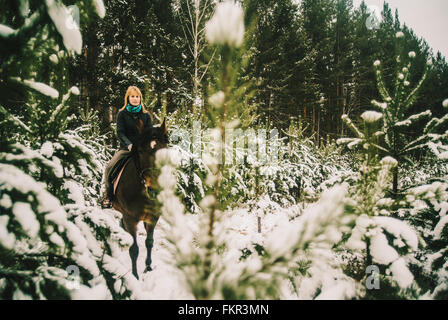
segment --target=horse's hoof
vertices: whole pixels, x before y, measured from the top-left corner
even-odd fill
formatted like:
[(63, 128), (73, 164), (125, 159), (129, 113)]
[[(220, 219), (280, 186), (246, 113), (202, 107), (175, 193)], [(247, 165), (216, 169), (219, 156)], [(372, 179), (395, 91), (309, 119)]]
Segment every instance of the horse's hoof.
[(146, 266), (145, 272), (149, 272), (153, 270), (151, 266)]

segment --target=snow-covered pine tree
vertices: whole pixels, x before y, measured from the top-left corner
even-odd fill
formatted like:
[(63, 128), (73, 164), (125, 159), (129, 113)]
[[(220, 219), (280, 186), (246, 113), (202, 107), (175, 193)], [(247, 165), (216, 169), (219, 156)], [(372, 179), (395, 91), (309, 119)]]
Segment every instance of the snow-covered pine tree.
[[(393, 206), (395, 202), (390, 196), (390, 186), (392, 175), (392, 170), (397, 166), (397, 162), (394, 158), (387, 156), (380, 159), (378, 150), (384, 150), (379, 144), (381, 135), (380, 124), (383, 114), (375, 111), (366, 111), (361, 116), (363, 123), (363, 130), (359, 130), (346, 115), (342, 117), (348, 127), (356, 134), (357, 138), (342, 138), (337, 141), (341, 144), (347, 144), (351, 149), (356, 145), (360, 146), (359, 151), (362, 161), (356, 181), (350, 190), (350, 199), (347, 203), (347, 210), (354, 213), (357, 217), (355, 226), (346, 238), (346, 247), (354, 253), (363, 255), (363, 268), (367, 271), (369, 266), (375, 266), (380, 273), (376, 275), (380, 284), (378, 288), (366, 286), (360, 296), (370, 298), (390, 298), (397, 297), (416, 298), (419, 291), (414, 282), (414, 278), (407, 265), (411, 254), (417, 250), (419, 243), (417, 233), (405, 222), (391, 217)], [(370, 275), (366, 272), (363, 281), (367, 282)]]
[[(240, 105), (238, 95), (236, 60), (238, 53), (235, 47), (242, 41), (241, 26), (242, 13), (238, 7), (230, 2), (219, 3), (215, 15), (208, 24), (207, 37), (210, 42), (217, 44), (222, 63), (216, 74), (215, 87), (210, 89), (207, 111), (213, 128), (210, 133), (210, 148), (206, 150), (202, 160), (209, 170), (204, 183), (210, 188), (199, 204), (202, 211), (196, 215), (184, 215), (184, 207), (175, 195), (176, 188), (175, 169), (179, 162), (179, 157), (166, 151), (157, 155), (157, 161), (161, 169), (160, 184), (163, 189), (160, 193), (158, 199), (162, 205), (162, 216), (165, 223), (161, 223), (171, 254), (167, 261), (183, 271), (186, 289), (195, 297), (201, 299), (256, 299), (281, 297), (284, 284), (288, 285), (289, 270), (296, 267), (297, 252), (301, 252), (302, 259), (307, 256), (307, 249), (313, 241), (319, 242), (327, 231), (332, 234), (324, 241), (327, 251), (340, 239), (342, 232), (330, 232), (348, 221), (338, 218), (342, 212), (344, 191), (329, 193), (322, 205), (322, 212), (326, 213), (316, 219), (315, 208), (299, 223), (288, 226), (289, 221), (280, 227), (278, 232), (265, 243), (265, 249), (261, 248), (267, 254), (251, 254), (247, 257), (242, 257), (245, 253), (231, 246), (228, 234), (232, 213), (227, 211), (237, 197), (232, 197), (231, 184), (225, 186), (225, 180), (234, 181), (239, 179), (229, 179), (230, 174), (240, 174), (248, 192), (252, 192), (255, 186), (244, 181), (252, 172), (245, 165), (256, 168), (256, 158), (239, 165), (234, 164), (228, 167), (222, 163), (223, 155), (228, 156), (223, 146), (225, 129), (236, 127), (237, 123), (231, 116), (238, 115)], [(314, 270), (317, 275), (324, 264), (319, 259), (329, 262), (318, 250), (313, 250), (316, 266)], [(287, 190), (289, 181), (280, 181), (288, 175), (283, 173), (279, 178), (279, 184), (285, 183)], [(338, 210), (325, 210), (330, 204), (338, 206)], [(339, 268), (338, 276), (347, 278)], [(227, 24), (229, 20), (235, 22), (231, 25)], [(271, 177), (267, 175), (263, 178), (267, 180)], [(226, 31), (220, 34), (219, 30)]]
[[(366, 159), (361, 169), (361, 175), (356, 185), (358, 190), (353, 202), (355, 211), (360, 210), (356, 225), (347, 244), (349, 248), (358, 250), (362, 248), (367, 250), (366, 264), (377, 263), (383, 265), (380, 278), (386, 280), (387, 290), (374, 290), (366, 291), (368, 298), (401, 296), (407, 298), (416, 298), (428, 291), (432, 298), (443, 298), (446, 294), (445, 278), (447, 255), (444, 245), (446, 241), (445, 223), (446, 185), (439, 181), (415, 186), (409, 189), (403, 188), (398, 195), (398, 165), (404, 161), (412, 162), (412, 151), (427, 148), (443, 160), (445, 132), (447, 116), (432, 119), (430, 110), (416, 114), (410, 114), (409, 110), (415, 102), (432, 62), (428, 61), (422, 77), (418, 84), (412, 89), (408, 80), (412, 66), (411, 62), (415, 57), (415, 52), (408, 52), (409, 62), (405, 63), (403, 55), (399, 54), (396, 58), (396, 73), (395, 84), (391, 88), (393, 95), (389, 94), (389, 89), (383, 80), (380, 61), (375, 61), (374, 65), (378, 82), (378, 88), (384, 102), (372, 101), (373, 105), (383, 112), (367, 111), (361, 116), (364, 121), (364, 131), (360, 131), (345, 114), (343, 120), (352, 130), (356, 137), (339, 139), (338, 143), (346, 143), (350, 149), (357, 145), (361, 146), (361, 153)], [(393, 169), (393, 192), (388, 195), (388, 179), (384, 179), (387, 175), (375, 169), (379, 154), (388, 155), (380, 161)], [(410, 127), (417, 129), (418, 134), (416, 139), (411, 139), (407, 133)], [(396, 35), (399, 47), (403, 34), (399, 31)], [(384, 277), (384, 270), (391, 272), (392, 278)], [(427, 124), (419, 131), (417, 124), (421, 125), (424, 120)], [(360, 240), (367, 240), (365, 245)]]
[[(417, 180), (408, 187), (400, 200), (402, 204), (397, 213), (401, 218), (406, 220), (417, 229), (421, 237), (427, 245), (416, 253), (411, 261), (414, 275), (416, 273), (416, 280), (425, 292), (425, 297), (437, 299), (446, 299), (448, 295), (447, 277), (448, 265), (448, 221), (447, 217), (448, 201), (448, 186), (446, 182), (446, 153), (448, 149), (446, 145), (446, 131), (441, 133), (435, 133), (431, 135), (434, 142), (429, 142), (428, 146), (431, 151), (427, 156), (427, 163), (421, 163), (418, 178), (409, 180)], [(439, 124), (443, 124), (443, 118), (434, 120)], [(441, 103), (448, 108), (448, 99)]]
[[(243, 10), (238, 4), (228, 1), (216, 4), (216, 10), (212, 18), (205, 25), (205, 35), (209, 43), (215, 46), (217, 55), (221, 62), (215, 72), (217, 76), (213, 84), (206, 111), (208, 122), (214, 128), (210, 130), (207, 139), (208, 147), (203, 153), (202, 159), (207, 168), (208, 172), (205, 183), (209, 188), (208, 194), (204, 196), (200, 203), (202, 212), (196, 215), (198, 222), (197, 236), (191, 229), (183, 234), (181, 244), (171, 231), (167, 236), (172, 245), (174, 263), (182, 267), (189, 289), (196, 298), (204, 299), (222, 296), (221, 288), (217, 288), (215, 280), (217, 270), (224, 266), (218, 262), (220, 251), (225, 248), (225, 244), (219, 239), (222, 214), (229, 202), (228, 194), (223, 187), (223, 178), (227, 175), (223, 163), (223, 145), (225, 130), (236, 127), (238, 123), (238, 109), (240, 98), (244, 93), (245, 89), (238, 90), (238, 65), (233, 61), (239, 57), (237, 47), (242, 45), (244, 37), (244, 31)], [(175, 182), (173, 178), (175, 163), (171, 155), (158, 155), (157, 160), (162, 167), (162, 172), (159, 182), (164, 189), (159, 195), (159, 200), (162, 204), (162, 211), (172, 229), (181, 227), (186, 218), (183, 214), (184, 209), (179, 200), (174, 195)], [(192, 246), (193, 240), (197, 246)]]
[[(412, 61), (415, 57), (416, 53), (412, 51), (406, 54), (401, 51), (404, 36), (403, 32), (396, 32), (397, 48), (394, 83), (388, 86), (383, 78), (380, 61), (376, 60), (374, 64), (377, 80), (378, 90), (383, 101), (372, 100), (373, 106), (379, 109), (384, 115), (381, 120), (384, 143), (381, 143), (382, 151), (387, 155), (392, 157), (398, 161), (399, 167), (405, 161), (412, 162), (411, 157), (413, 152), (426, 148), (428, 143), (435, 140), (434, 134), (438, 132), (445, 123), (448, 117), (445, 117), (441, 119), (433, 118), (430, 109), (413, 115), (410, 110), (416, 101), (419, 92), (427, 76), (429, 70), (432, 64), (432, 60), (428, 60), (420, 80), (414, 85), (410, 83), (410, 73), (412, 69)], [(399, 185), (398, 168), (394, 168), (393, 191), (396, 194), (399, 190)], [(409, 133), (411, 129), (418, 131), (417, 136), (411, 139)]]
[(291, 221), (284, 219), (264, 241), (259, 253), (246, 255), (231, 243), (235, 234), (228, 232), (234, 227), (234, 212), (217, 212), (213, 224), (213, 230), (210, 229), (210, 216), (215, 199), (211, 195), (204, 197), (200, 204), (203, 212), (196, 215), (185, 215), (183, 206), (175, 194), (176, 186), (175, 169), (179, 162), (179, 156), (168, 151), (157, 155), (157, 161), (161, 169), (160, 184), (163, 189), (157, 198), (162, 204), (162, 229), (165, 234), (170, 255), (166, 256), (166, 262), (182, 270), (184, 276), (183, 287), (197, 299), (276, 299), (292, 296), (290, 283), (293, 283), (300, 297), (307, 299), (317, 297), (330, 299), (353, 298), (355, 294), (355, 281), (343, 273), (341, 266), (331, 249), (342, 239), (343, 232), (348, 230), (354, 218), (344, 212), (345, 203), (344, 198), (347, 191), (345, 187), (337, 187), (326, 191), (319, 202), (311, 207), (298, 219)]
[(448, 186), (445, 182), (446, 178), (441, 181), (433, 181), (406, 190), (406, 196), (402, 203), (406, 203), (400, 210), (399, 214), (417, 229), (422, 239), (426, 242), (426, 246), (415, 253), (414, 258), (410, 261), (413, 273), (416, 275), (416, 279), (420, 286), (424, 291), (426, 297), (436, 299), (446, 299), (448, 296), (448, 279), (447, 275), (448, 267), (448, 220), (447, 216), (448, 202)]
[[(366, 284), (359, 293), (359, 297), (368, 298), (417, 298), (420, 291), (409, 268), (409, 263), (413, 253), (418, 250), (420, 242), (416, 231), (405, 222), (392, 216), (394, 209), (399, 203), (390, 197), (390, 184), (392, 180), (392, 173), (398, 164), (396, 160), (390, 156), (386, 156), (380, 159), (379, 152), (388, 150), (380, 146), (382, 131), (381, 121), (384, 115), (375, 111), (366, 111), (361, 115), (363, 128), (361, 131), (345, 114), (342, 118), (356, 136), (355, 138), (342, 138), (338, 140), (338, 144), (346, 144), (350, 148), (357, 146), (362, 160), (356, 179), (350, 190), (346, 210), (355, 214), (356, 218), (355, 226), (345, 237), (344, 245), (358, 261), (360, 254), (363, 258), (361, 266), (365, 272), (362, 279)], [(372, 278), (372, 271), (368, 272), (369, 268), (377, 270), (375, 275), (378, 287), (369, 282)]]
[(214, 128), (209, 131), (210, 148), (203, 153), (203, 160), (209, 171), (205, 183), (212, 188), (200, 203), (203, 212), (200, 216), (201, 233), (198, 238), (199, 253), (202, 257), (202, 263), (195, 266), (197, 273), (195, 281), (191, 281), (193, 291), (195, 296), (202, 299), (212, 297), (215, 293), (215, 289), (209, 284), (216, 267), (214, 256), (220, 244), (216, 237), (218, 233), (217, 229), (221, 220), (221, 216), (229, 201), (226, 192), (223, 187), (223, 177), (227, 175), (223, 164), (225, 133), (226, 129), (235, 128), (238, 124), (238, 96), (235, 91), (238, 73), (238, 66), (234, 60), (238, 58), (238, 48), (243, 44), (245, 27), (243, 9), (237, 4), (227, 1), (216, 5), (214, 14), (205, 25), (205, 37), (210, 44), (215, 46), (220, 63), (216, 73), (216, 81), (211, 91), (206, 112), (210, 125)]
[[(71, 96), (79, 94), (77, 87), (72, 87), (62, 97), (52, 85), (57, 86), (61, 91), (66, 83), (60, 70), (53, 68), (68, 54), (80, 52), (82, 38), (78, 28), (74, 27), (69, 11), (62, 1), (21, 1), (7, 6), (6, 11), (12, 16), (3, 16), (0, 28), (1, 51), (3, 64), (0, 70), (2, 80), (0, 87), (2, 92), (21, 88), (19, 97), (5, 93), (0, 99), (1, 127), (9, 130), (2, 132), (2, 143), (0, 147), (0, 252), (0, 296), (5, 299), (42, 299), (87, 298), (96, 299), (142, 297), (139, 285), (118, 258), (119, 249), (131, 245), (130, 236), (118, 226), (118, 222), (111, 214), (90, 206), (101, 180), (103, 156), (96, 152), (100, 148), (97, 141), (85, 141), (81, 136), (85, 127), (69, 129), (73, 113)], [(104, 16), (104, 7), (101, 0), (78, 3), (82, 18), (87, 18), (94, 10), (100, 16)], [(42, 45), (45, 41), (55, 47)], [(67, 50), (59, 50), (59, 45)], [(41, 65), (41, 61), (50, 63)]]

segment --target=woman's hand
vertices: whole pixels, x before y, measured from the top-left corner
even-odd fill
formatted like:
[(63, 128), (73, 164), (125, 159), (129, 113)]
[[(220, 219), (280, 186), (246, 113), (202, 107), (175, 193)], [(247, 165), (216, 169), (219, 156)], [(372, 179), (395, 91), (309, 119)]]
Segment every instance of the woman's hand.
[(128, 149), (130, 152), (132, 148), (132, 144), (128, 145)]

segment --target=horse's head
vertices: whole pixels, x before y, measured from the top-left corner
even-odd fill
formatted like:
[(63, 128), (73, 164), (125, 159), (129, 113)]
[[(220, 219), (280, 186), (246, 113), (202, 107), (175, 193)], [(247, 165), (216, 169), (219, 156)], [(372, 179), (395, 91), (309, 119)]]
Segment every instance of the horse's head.
[(155, 165), (155, 155), (158, 150), (165, 148), (167, 148), (168, 142), (168, 137), (166, 124), (166, 120), (165, 118), (160, 126), (147, 129), (141, 133), (136, 146), (132, 148), (132, 152), (136, 154), (138, 159), (137, 168), (140, 179), (144, 182), (146, 187), (153, 189), (158, 189), (158, 184), (157, 180), (158, 176), (158, 171)]

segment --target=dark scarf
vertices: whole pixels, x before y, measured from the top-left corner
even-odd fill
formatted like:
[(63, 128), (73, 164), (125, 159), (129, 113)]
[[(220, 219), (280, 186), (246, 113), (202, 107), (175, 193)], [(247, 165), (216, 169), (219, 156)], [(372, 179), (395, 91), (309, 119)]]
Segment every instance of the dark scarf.
[(140, 112), (142, 108), (141, 104), (138, 104), (140, 105), (133, 107), (135, 106), (133, 106), (128, 103), (126, 107), (126, 110), (132, 113), (136, 113)]

